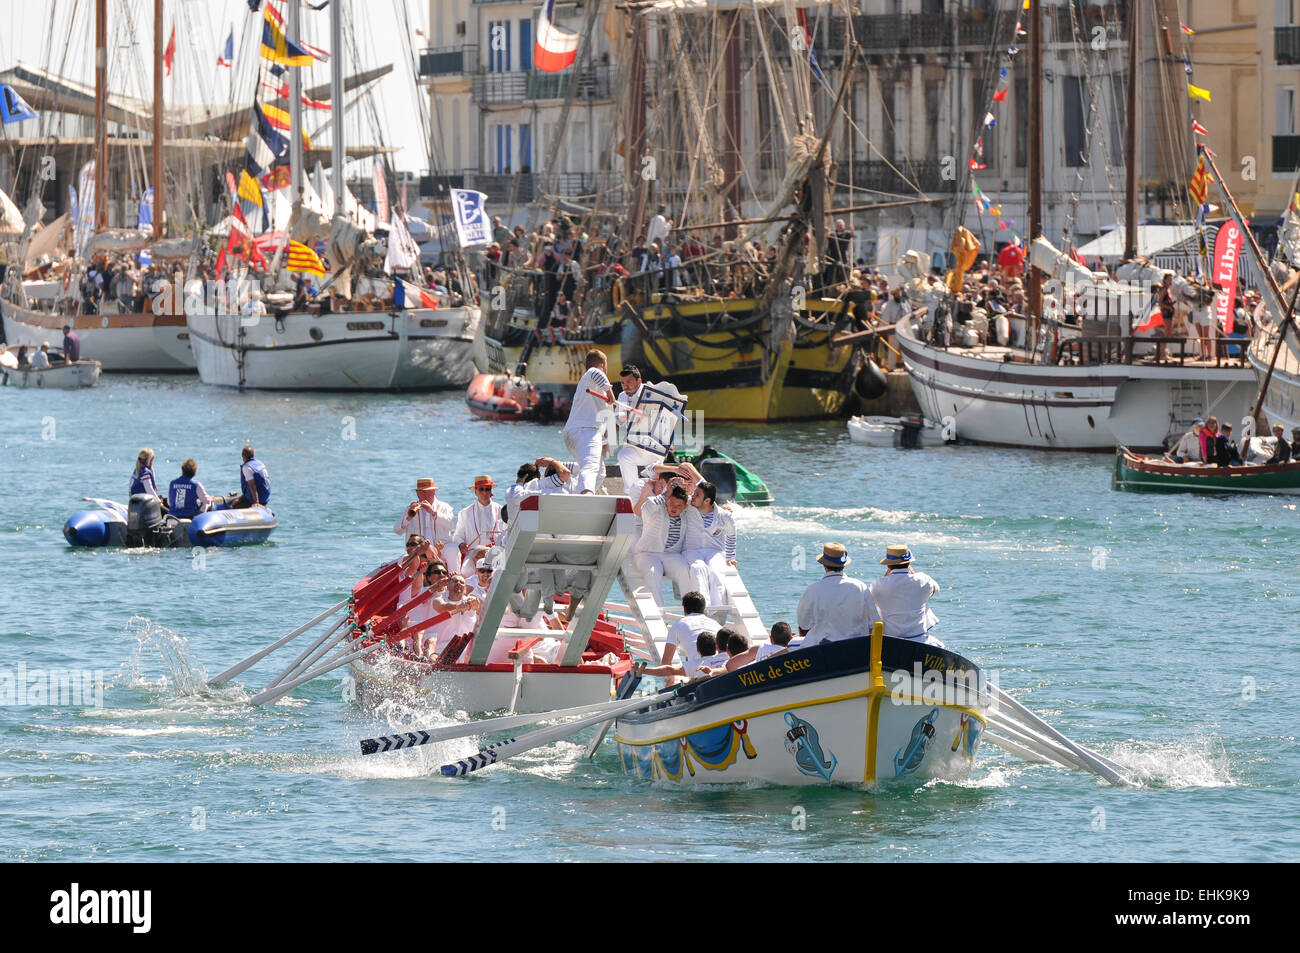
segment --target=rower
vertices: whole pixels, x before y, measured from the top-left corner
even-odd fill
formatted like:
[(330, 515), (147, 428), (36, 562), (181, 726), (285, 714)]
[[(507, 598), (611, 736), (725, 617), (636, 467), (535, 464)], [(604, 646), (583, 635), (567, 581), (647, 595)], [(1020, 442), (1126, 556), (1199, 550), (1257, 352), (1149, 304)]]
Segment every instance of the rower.
[(188, 458), (181, 464), (182, 475), (169, 483), (168, 504), (168, 513), (176, 518), (187, 519), (209, 509), (211, 505), (211, 498), (201, 483), (194, 478), (197, 472), (197, 464), (193, 458)]
[(155, 455), (151, 448), (143, 448), (139, 453), (130, 483), (129, 496), (134, 496), (138, 494), (146, 494), (151, 495), (161, 501), (161, 496), (157, 489), (156, 482), (152, 467)]
[(270, 496), (269, 475), (264, 465), (256, 459), (253, 447), (250, 445), (243, 447), (240, 474), (242, 495), (233, 503), (233, 508), (243, 508), (260, 505), (268, 505)]
[(870, 623), (878, 620), (883, 622), (885, 636), (905, 639), (942, 648), (943, 644), (930, 634), (938, 620), (928, 604), (929, 599), (940, 591), (939, 585), (928, 575), (913, 570), (911, 566), (913, 557), (907, 544), (890, 544), (881, 563), (887, 567), (885, 575), (873, 581), (866, 595), (866, 607), (870, 614)]
[(450, 505), (436, 499), (436, 493), (439, 488), (433, 478), (419, 478), (415, 484), (416, 499), (410, 503), (402, 518), (394, 526), (394, 532), (401, 534), (417, 534), (428, 540), (438, 555), (450, 566), (459, 566), (458, 552), (450, 545), (455, 521), (455, 514)]
[(508, 521), (510, 514), (518, 511), (519, 504), (525, 496), (531, 495), (526, 487), (533, 481), (539, 478), (541, 474), (536, 464), (531, 462), (520, 465), (517, 471), (516, 482), (507, 489), (505, 496), (506, 501), (501, 512), (502, 523)]
[(1275, 440), (1275, 449), (1264, 465), (1276, 465), (1290, 463), (1292, 456), (1291, 448), (1285, 438), (1285, 428), (1280, 424), (1274, 424), (1272, 430)]
[(826, 542), (821, 556), (816, 560), (824, 566), (824, 576), (808, 587), (800, 601), (797, 611), (797, 622), (801, 636), (806, 636), (810, 643), (841, 640), (867, 634), (870, 630), (871, 619), (868, 607), (870, 603), (866, 584), (859, 580), (846, 576), (844, 570), (851, 561), (843, 544), (836, 542)]
[(667, 666), (680, 656), (683, 661), (690, 658), (699, 634), (703, 632), (716, 633), (721, 627), (718, 622), (704, 614), (706, 606), (705, 598), (699, 591), (692, 591), (682, 595), (682, 605), (683, 617), (675, 622), (668, 630), (662, 661)]
[[(706, 631), (699, 632), (695, 642), (695, 654), (693, 658), (682, 657), (680, 661), (668, 661), (656, 666), (648, 666), (643, 663), (637, 663), (636, 672), (639, 674), (665, 678), (670, 680), (678, 677), (695, 678), (702, 659), (717, 659), (717, 638), (724, 630), (719, 630), (718, 634)], [(665, 655), (666, 660), (670, 657)]]
[(475, 476), (472, 489), (476, 497), (475, 502), (462, 509), (458, 515), (455, 531), (451, 540), (457, 545), (462, 565), (467, 561), (473, 547), (481, 546), (493, 547), (504, 528), (501, 518), (501, 504), (493, 501), (494, 482), (489, 475)]
[(568, 419), (562, 433), (566, 446), (578, 463), (578, 493), (595, 493), (603, 475), (602, 445), (608, 414), (608, 405), (614, 402), (614, 396), (607, 374), (607, 356), (599, 349), (591, 349), (585, 357), (586, 371), (576, 386)]

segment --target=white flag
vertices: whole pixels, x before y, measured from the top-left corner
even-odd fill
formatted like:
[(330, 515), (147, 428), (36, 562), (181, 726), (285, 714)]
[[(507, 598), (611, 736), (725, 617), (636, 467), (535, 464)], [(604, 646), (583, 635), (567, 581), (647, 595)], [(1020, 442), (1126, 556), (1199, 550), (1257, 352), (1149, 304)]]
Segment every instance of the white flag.
[(492, 230), (485, 210), (486, 194), (475, 190), (450, 189), (455, 214), (454, 219), (461, 248), (486, 244), (492, 242)]
[(75, 223), (74, 236), (75, 254), (79, 257), (84, 257), (86, 247), (94, 228), (96, 196), (95, 191), (95, 161), (86, 162), (79, 173), (78, 192), (80, 202)]
[(400, 214), (394, 214), (390, 226), (384, 268), (385, 273), (391, 274), (396, 270), (408, 270), (418, 265), (420, 252), (404, 223)]

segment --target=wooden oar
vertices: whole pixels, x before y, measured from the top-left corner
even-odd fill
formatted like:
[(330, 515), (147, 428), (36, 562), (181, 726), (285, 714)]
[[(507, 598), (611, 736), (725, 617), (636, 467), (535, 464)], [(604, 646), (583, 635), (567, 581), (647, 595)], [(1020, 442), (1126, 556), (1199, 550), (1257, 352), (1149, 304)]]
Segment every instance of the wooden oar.
[(989, 684), (990, 689), (999, 703), (1008, 707), (1049, 739), (1058, 743), (1086, 765), (1087, 769), (1100, 776), (1113, 785), (1122, 786), (1132, 784), (1122, 773), (1124, 770), (1121, 766), (1070, 740), (996, 685)]
[[(466, 737), (487, 734), (498, 731), (538, 724), (547, 721), (579, 715), (621, 710), (625, 701), (602, 702), (545, 712), (493, 718), (453, 725), (437, 729), (428, 729), (361, 740), (360, 744), (362, 755), (379, 753)], [(663, 696), (648, 696), (641, 701), (642, 706), (652, 705)]]
[(335, 657), (316, 669), (298, 678), (262, 692), (250, 699), (250, 704), (259, 705), (270, 704), (299, 686), (335, 669), (372, 653), (380, 647), (379, 642), (343, 655)]
[(349, 622), (351, 616), (345, 616), (320, 637), (289, 666), (264, 687), (264, 692), (289, 679), (295, 678), (307, 670), (342, 641), (350, 636), (351, 632), (347, 631), (334, 635), (340, 627)]
[(216, 686), (223, 684), (253, 665), (275, 650), (291, 641), (332, 615), (348, 605), (349, 599), (344, 599), (332, 607), (297, 629), (263, 649), (246, 658), (209, 681), (209, 685)]
[(518, 738), (494, 744), (481, 750), (474, 756), (441, 766), (440, 770), (443, 776), (455, 777), (464, 775), (567, 737), (587, 727), (616, 718), (621, 714), (647, 707), (654, 702), (639, 697), (636, 701), (624, 702), (618, 707), (554, 727), (540, 729)]

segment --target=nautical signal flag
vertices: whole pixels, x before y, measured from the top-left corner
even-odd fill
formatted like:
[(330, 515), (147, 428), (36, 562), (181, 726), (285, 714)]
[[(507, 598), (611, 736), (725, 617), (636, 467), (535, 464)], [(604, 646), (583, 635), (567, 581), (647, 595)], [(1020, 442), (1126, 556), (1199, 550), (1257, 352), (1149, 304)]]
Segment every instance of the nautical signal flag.
[(1190, 98), (1194, 98), (1201, 99), (1207, 102), (1211, 102), (1211, 94), (1209, 90), (1192, 85), (1189, 82), (1188, 89)]
[(4, 124), (8, 124), (38, 117), (38, 115), (33, 109), (10, 85), (0, 83), (0, 119)]
[(1208, 130), (1201, 124), (1197, 121), (1193, 119), (1192, 128), (1194, 133), (1200, 135), (1205, 136), (1209, 136)]
[(1183, 33), (1189, 36), (1195, 35), (1195, 30), (1180, 22), (1179, 26)]
[(263, 205), (261, 191), (257, 181), (246, 169), (241, 171), (236, 195), (241, 199), (259, 207)]
[(1207, 203), (1209, 176), (1205, 161), (1204, 156), (1200, 156), (1195, 171), (1188, 185), (1188, 193), (1198, 207)]
[(554, 12), (555, 0), (546, 0), (539, 21), (534, 53), (534, 66), (539, 70), (545, 72), (560, 72), (574, 63), (576, 59), (579, 35), (559, 28), (554, 25)]
[(164, 52), (163, 60), (165, 68), (165, 75), (170, 76), (176, 50), (175, 27), (173, 24), (169, 39)]
[(305, 245), (296, 241), (290, 241), (288, 251), (286, 270), (311, 274), (317, 277), (324, 277), (325, 269), (321, 260), (312, 249)]
[(233, 30), (233, 25), (224, 45), (223, 52), (218, 56), (217, 65), (229, 68), (233, 66), (234, 47)]
[(277, 22), (278, 17), (272, 15), (272, 8), (269, 3), (265, 9), (261, 53), (262, 57), (275, 63), (287, 66), (299, 66), (310, 65), (315, 62), (315, 57), (297, 44), (289, 41)]

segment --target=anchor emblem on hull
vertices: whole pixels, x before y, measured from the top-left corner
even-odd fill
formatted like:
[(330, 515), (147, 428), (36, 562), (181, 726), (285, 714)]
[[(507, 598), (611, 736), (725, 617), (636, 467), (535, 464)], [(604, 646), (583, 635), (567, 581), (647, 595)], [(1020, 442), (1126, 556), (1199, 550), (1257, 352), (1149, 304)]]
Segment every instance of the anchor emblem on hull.
[(829, 753), (829, 761), (823, 751), (817, 731), (814, 726), (790, 712), (786, 712), (783, 719), (790, 727), (786, 733), (785, 748), (793, 755), (797, 770), (806, 775), (819, 777), (829, 782), (839, 760), (833, 752)]

